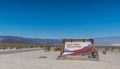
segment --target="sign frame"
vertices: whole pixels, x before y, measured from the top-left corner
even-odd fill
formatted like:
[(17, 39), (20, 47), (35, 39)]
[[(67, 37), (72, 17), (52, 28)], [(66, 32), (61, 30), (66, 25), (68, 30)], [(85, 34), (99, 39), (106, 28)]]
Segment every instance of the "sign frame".
[[(59, 55), (57, 59), (60, 60), (87, 60), (90, 61), (88, 60), (93, 61), (99, 61), (99, 57), (98, 52), (94, 44), (94, 39), (63, 39), (61, 44), (61, 48), (60, 57)], [(72, 49), (68, 49), (70, 48), (65, 49), (65, 42), (84, 42), (82, 43), (86, 42), (85, 44), (86, 45), (82, 44), (83, 45), (80, 44), (79, 46), (83, 46), (82, 48)], [(89, 41), (90, 42), (90, 46), (89, 47), (89, 43), (87, 45), (87, 41), (88, 43)], [(64, 56), (64, 50), (67, 54), (68, 55), (65, 54)], [(76, 45), (71, 45), (73, 46), (77, 45), (75, 44)], [(70, 55), (69, 53), (70, 51)], [(72, 51), (72, 55), (71, 53)]]
[(68, 42), (91, 42), (92, 46), (92, 51), (94, 51), (95, 50), (94, 39), (64, 39), (62, 40), (61, 51), (60, 56), (63, 56), (64, 55), (65, 43)]

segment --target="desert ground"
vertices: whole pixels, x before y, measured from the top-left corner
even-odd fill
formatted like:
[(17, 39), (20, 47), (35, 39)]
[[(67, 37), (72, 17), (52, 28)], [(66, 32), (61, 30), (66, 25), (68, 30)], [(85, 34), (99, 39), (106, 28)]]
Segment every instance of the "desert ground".
[[(7, 54), (0, 54), (0, 69), (119, 69), (120, 67), (120, 52), (116, 50), (115, 51), (107, 52), (107, 54), (105, 55), (101, 53), (103, 52), (99, 51), (99, 53), (100, 61), (92, 61), (76, 60), (56, 60), (57, 56), (58, 57), (60, 53), (59, 51), (55, 52), (57, 51), (52, 51), (46, 52), (43, 50), (38, 50), (36, 51), (32, 51), (19, 53)], [(46, 58), (38, 58), (42, 56), (46, 56)], [(3, 51), (2, 49), (0, 52)], [(5, 51), (7, 51), (6, 49)]]

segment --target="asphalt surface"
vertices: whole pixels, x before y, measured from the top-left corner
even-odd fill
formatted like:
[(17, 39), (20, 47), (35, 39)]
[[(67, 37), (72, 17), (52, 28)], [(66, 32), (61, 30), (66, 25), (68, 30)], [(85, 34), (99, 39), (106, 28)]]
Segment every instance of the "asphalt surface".
[(27, 52), (36, 51), (43, 50), (41, 49), (27, 49), (25, 50), (19, 50), (7, 51), (0, 51), (0, 55), (11, 54), (22, 53)]

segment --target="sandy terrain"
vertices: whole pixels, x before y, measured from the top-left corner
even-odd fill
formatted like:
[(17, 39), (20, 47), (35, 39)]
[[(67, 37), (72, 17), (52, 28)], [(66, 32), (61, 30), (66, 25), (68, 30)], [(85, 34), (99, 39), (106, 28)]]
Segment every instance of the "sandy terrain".
[[(34, 51), (30, 52), (19, 53), (13, 54), (0, 55), (0, 69), (119, 69), (120, 67), (120, 52), (111, 52), (106, 55), (101, 54), (101, 52), (99, 52), (100, 58), (101, 61), (91, 61), (75, 60), (56, 60), (56, 59), (59, 54), (59, 52), (55, 52), (51, 51), (49, 52), (45, 52), (42, 50), (38, 51)], [(37, 58), (41, 56), (45, 56), (48, 58)]]

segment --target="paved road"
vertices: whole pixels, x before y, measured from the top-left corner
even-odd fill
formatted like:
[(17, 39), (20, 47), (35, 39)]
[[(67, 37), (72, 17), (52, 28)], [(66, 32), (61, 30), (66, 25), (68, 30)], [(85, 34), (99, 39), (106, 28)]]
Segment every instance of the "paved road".
[(19, 50), (7, 51), (0, 51), (0, 55), (10, 54), (21, 53), (27, 52), (36, 51), (43, 50), (41, 49), (27, 49), (25, 50)]

